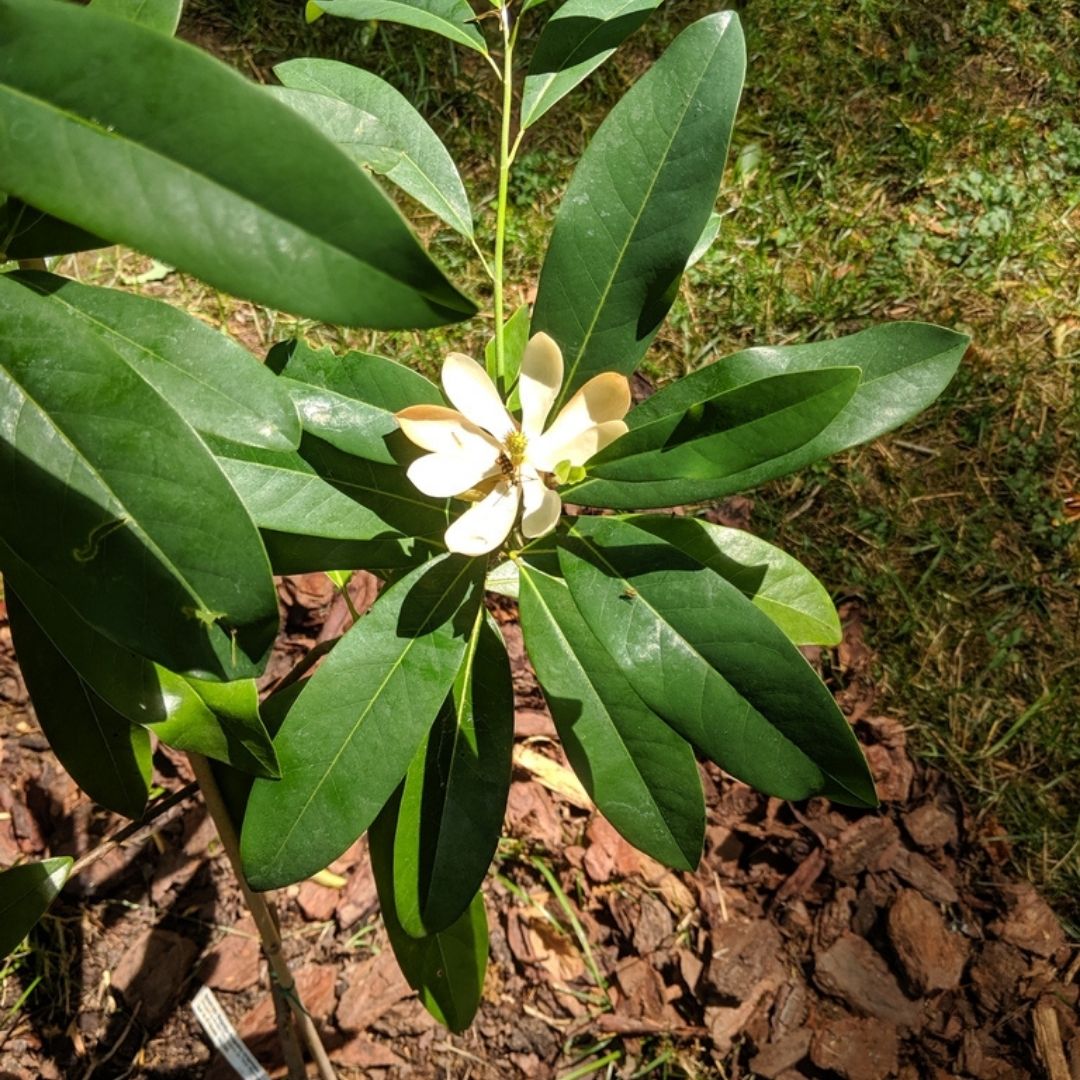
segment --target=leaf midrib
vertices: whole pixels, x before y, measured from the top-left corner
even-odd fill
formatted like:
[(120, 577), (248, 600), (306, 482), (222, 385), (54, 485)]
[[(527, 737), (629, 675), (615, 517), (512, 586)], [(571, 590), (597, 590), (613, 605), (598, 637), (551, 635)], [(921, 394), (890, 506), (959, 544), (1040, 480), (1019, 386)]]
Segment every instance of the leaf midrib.
[[(396, 674), (413, 648), (422, 638), (413, 636), (395, 659), (387, 673), (368, 700), (359, 716), (343, 739), (337, 751), (315, 785), (311, 789), (307, 799), (296, 815), (280, 844), (275, 848), (271, 862), (276, 867), (282, 852), (308, 812), (312, 803), (333, 771), (337, 768), (341, 758), (381, 696), (389, 682)], [(451, 581), (439, 596), (440, 603), (450, 594), (457, 583), (469, 570), (472, 564), (470, 560), (465, 562), (461, 570)]]

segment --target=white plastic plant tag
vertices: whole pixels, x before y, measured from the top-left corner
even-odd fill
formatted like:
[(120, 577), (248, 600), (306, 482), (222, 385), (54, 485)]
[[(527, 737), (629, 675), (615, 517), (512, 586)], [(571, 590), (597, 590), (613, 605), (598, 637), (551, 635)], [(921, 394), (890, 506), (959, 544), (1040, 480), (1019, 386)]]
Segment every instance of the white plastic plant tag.
[(191, 1004), (192, 1010), (213, 1046), (219, 1051), (242, 1080), (270, 1080), (269, 1076), (239, 1037), (213, 992), (204, 985), (195, 995)]

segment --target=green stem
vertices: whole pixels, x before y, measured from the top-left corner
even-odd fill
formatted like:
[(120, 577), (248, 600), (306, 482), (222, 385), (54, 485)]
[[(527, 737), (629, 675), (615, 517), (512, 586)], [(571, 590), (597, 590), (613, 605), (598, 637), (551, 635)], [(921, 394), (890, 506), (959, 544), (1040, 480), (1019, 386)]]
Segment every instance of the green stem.
[(506, 392), (504, 265), (505, 241), (509, 177), (513, 156), (510, 140), (513, 100), (513, 48), (516, 35), (511, 31), (509, 6), (504, 4), (499, 13), (504, 42), (503, 59), (503, 96), (502, 107), (494, 264), (494, 296), (496, 369), (495, 380), (502, 394)]

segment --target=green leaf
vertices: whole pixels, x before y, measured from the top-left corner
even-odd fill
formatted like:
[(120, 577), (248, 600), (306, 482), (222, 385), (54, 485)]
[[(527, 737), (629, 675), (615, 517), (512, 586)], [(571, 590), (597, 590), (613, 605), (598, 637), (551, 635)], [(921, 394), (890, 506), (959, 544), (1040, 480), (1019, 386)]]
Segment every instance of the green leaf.
[(630, 519), (632, 524), (653, 534), (689, 555), (730, 582), (775, 623), (795, 645), (836, 645), (841, 641), (842, 633), (838, 615), (826, 589), (805, 567), (789, 554), (746, 531), (716, 525), (698, 518), (642, 515)]
[(728, 490), (729, 478), (786, 453), (814, 438), (836, 416), (856, 391), (861, 373), (857, 367), (848, 367), (773, 376), (727, 390), (705, 400), (669, 395), (670, 412), (648, 411), (646, 420), (639, 420), (636, 408), (626, 417), (630, 430), (589, 462), (586, 481), (565, 491), (565, 497), (580, 504), (629, 508), (646, 508), (702, 501)]
[(215, 714), (195, 688), (196, 684), (208, 694), (254, 694), (253, 682), (222, 684), (191, 682), (111, 641), (84, 622), (70, 605), (27, 564), (13, 560), (5, 567), (5, 578), (58, 653), (82, 679), (89, 691), (131, 723), (143, 726), (168, 745), (218, 760), (244, 771), (267, 776), (279, 775), (271, 741), (262, 726), (234, 708)]
[(402, 790), (394, 843), (394, 895), (398, 919), (409, 936), (421, 937), (450, 928), (467, 910), (487, 872), (498, 845), (510, 786), (514, 729), (514, 696), (509, 660), (498, 630), (480, 609), (452, 691), (409, 768)]
[(676, 730), (727, 771), (767, 794), (799, 800), (819, 793), (846, 805), (876, 806), (873, 780), (852, 731), (826, 687), (783, 633), (734, 586), (713, 571), (633, 525), (610, 517), (578, 518), (558, 557), (572, 596), (582, 616), (642, 699)]
[(712, 212), (721, 179), (746, 61), (739, 19), (731, 12), (721, 12), (691, 24), (609, 113), (578, 164), (558, 212), (541, 275), (533, 319), (533, 332), (545, 331), (561, 346), (565, 362), (564, 399), (596, 373), (612, 370), (630, 374), (646, 350), (675, 297), (678, 282)]
[(76, 318), (119, 355), (169, 402), (195, 430), (247, 444), (281, 450), (295, 449), (300, 439), (300, 420), (286, 390), (257, 358), (231, 339), (186, 312), (161, 301), (112, 289), (91, 287), (43, 272), (22, 272), (10, 276)]
[(203, 441), (132, 367), (86, 327), (85, 322), (5, 275), (0, 275), (0, 501), (0, 542), (55, 587), (86, 621), (115, 641), (174, 670), (214, 678), (239, 678), (256, 674), (277, 630), (277, 600), (265, 551), (253, 522)]
[[(255, 681), (250, 679), (223, 683), (213, 682), (187, 677), (186, 681), (233, 740), (240, 743), (258, 763), (259, 768), (247, 770), (265, 776), (276, 777), (279, 773), (276, 754), (260, 714), (258, 686)], [(230, 759), (214, 755), (225, 762)]]
[(362, 567), (375, 570), (413, 566), (445, 548), (442, 538), (448, 524), (448, 503), (424, 497), (408, 480), (402, 467), (374, 463), (342, 452), (312, 436), (305, 436), (298, 451), (284, 454), (210, 440), (220, 464), (263, 535), (275, 574)]
[(139, 24), (164, 34), (171, 35), (175, 33), (182, 12), (183, 0), (91, 0), (90, 6), (96, 9)]
[(16, 654), (40, 724), (58, 760), (83, 791), (99, 804), (129, 818), (139, 818), (146, 807), (152, 770), (150, 734), (131, 723), (93, 692), (56, 648), (9, 585), (5, 593)]
[(0, 872), (0, 957), (6, 957), (14, 950), (46, 912), (59, 893), (68, 877), (73, 861), (70, 857), (58, 857), (14, 867)]
[(458, 169), (438, 136), (404, 95), (378, 76), (345, 63), (321, 59), (295, 59), (275, 66), (274, 72), (286, 89), (270, 87), (269, 91), (315, 125), (359, 163), (384, 176), (466, 238), (473, 237), (473, 223), (468, 197)]
[(630, 843), (668, 866), (692, 871), (700, 860), (705, 828), (704, 796), (692, 747), (641, 700), (626, 678), (581, 617), (564, 582), (521, 563), (521, 620), (526, 646), (571, 765), (601, 812)]
[(77, 227), (43, 212), (15, 198), (6, 199), (0, 194), (0, 261), (39, 258), (82, 251), (106, 246), (107, 242)]
[(397, 23), (437, 33), (457, 43), (486, 54), (488, 50), (485, 40), (477, 28), (473, 12), (467, 0), (316, 0), (307, 0), (306, 18), (310, 23), (322, 13), (358, 20), (378, 20)]
[(441, 274), (382, 191), (342, 151), (292, 111), (226, 65), (187, 44), (141, 26), (77, 5), (46, 0), (0, 0), (0, 188), (86, 230), (145, 251), (226, 291), (272, 307), (333, 323), (389, 328), (434, 326), (468, 317), (476, 310)]
[(696, 244), (687, 261), (686, 269), (690, 269), (702, 259), (714, 242), (719, 232), (724, 216), (714, 211), (710, 216)]
[(378, 356), (351, 351), (339, 357), (328, 348), (315, 350), (303, 342), (295, 339), (274, 346), (267, 358), (267, 366), (284, 379), (283, 385), (291, 396), (305, 429), (343, 452), (377, 462), (394, 465), (410, 459), (416, 448), (401, 434), (394, 413), (409, 406), (421, 404), (446, 404), (437, 387), (422, 375), (394, 361)]
[(456, 1032), (464, 1031), (472, 1021), (480, 1002), (487, 962), (488, 942), (487, 922), (482, 895), (477, 893), (464, 913), (448, 929), (419, 938), (405, 932), (398, 916), (395, 892), (395, 835), (397, 831), (398, 796), (394, 795), (372, 825), (369, 835), (372, 866), (387, 934), (402, 972), (409, 984), (416, 990), (423, 1005), (438, 1021)]
[[(645, 427), (700, 400), (772, 376), (850, 366), (859, 367), (863, 377), (850, 401), (818, 435), (797, 448), (718, 480), (709, 497), (715, 498), (752, 487), (791, 473), (823, 458), (881, 436), (922, 411), (939, 396), (954, 375), (971, 339), (936, 325), (897, 321), (834, 340), (802, 345), (752, 348), (735, 353), (667, 386), (632, 411), (635, 426)], [(625, 492), (616, 493), (619, 502), (606, 502), (613, 486), (587, 481), (573, 490), (574, 501), (587, 505), (640, 506)]]
[(308, 682), (274, 741), (283, 773), (281, 781), (255, 781), (243, 826), (242, 849), (246, 875), (255, 889), (275, 888), (305, 878), (326, 866), (363, 833), (397, 787), (435, 719), (458, 672), (481, 595), (483, 561), (446, 556), (408, 574), (380, 595), (373, 607), (345, 635)]
[(624, 40), (643, 23), (662, 0), (566, 0), (546, 23), (533, 52), (523, 87), (521, 105), (521, 128), (528, 128), (607, 59)]
[[(530, 317), (529, 305), (525, 304), (515, 310), (504, 326), (505, 385), (512, 388), (507, 400), (508, 409), (520, 413), (520, 400), (518, 394), (518, 376), (525, 349), (529, 339)], [(485, 362), (488, 373), (494, 380), (497, 367), (497, 355), (496, 338), (491, 338), (485, 346)]]

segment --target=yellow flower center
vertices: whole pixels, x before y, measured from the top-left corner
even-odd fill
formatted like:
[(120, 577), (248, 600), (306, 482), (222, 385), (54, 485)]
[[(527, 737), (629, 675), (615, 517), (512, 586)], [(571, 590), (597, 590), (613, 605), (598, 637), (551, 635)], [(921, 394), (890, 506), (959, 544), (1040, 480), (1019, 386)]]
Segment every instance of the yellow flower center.
[(515, 431), (506, 436), (505, 447), (511, 464), (515, 469), (520, 467), (524, 462), (527, 439), (523, 432)]

